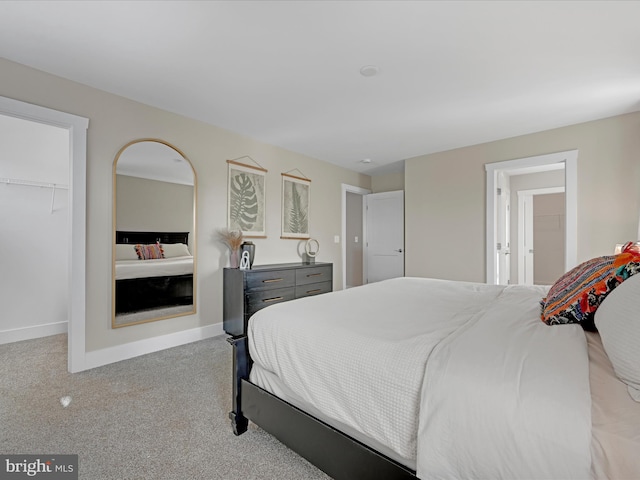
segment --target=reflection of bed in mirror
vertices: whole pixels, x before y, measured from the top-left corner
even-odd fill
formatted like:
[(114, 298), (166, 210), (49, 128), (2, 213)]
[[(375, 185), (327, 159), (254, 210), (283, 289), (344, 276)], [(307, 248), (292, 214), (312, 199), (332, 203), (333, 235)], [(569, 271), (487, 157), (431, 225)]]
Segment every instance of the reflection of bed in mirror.
[[(115, 286), (115, 316), (146, 310), (188, 305), (193, 305), (193, 258), (188, 248), (188, 240), (189, 232), (156, 232), (116, 231)], [(136, 250), (137, 245), (154, 245), (160, 243), (165, 258), (139, 259)]]
[[(129, 142), (116, 155), (113, 166), (113, 233), (112, 328), (196, 314), (196, 248), (196, 174), (189, 160), (178, 148), (162, 140), (146, 138)], [(156, 241), (164, 246), (164, 255), (155, 255)], [(135, 245), (140, 245), (144, 260), (139, 260)]]

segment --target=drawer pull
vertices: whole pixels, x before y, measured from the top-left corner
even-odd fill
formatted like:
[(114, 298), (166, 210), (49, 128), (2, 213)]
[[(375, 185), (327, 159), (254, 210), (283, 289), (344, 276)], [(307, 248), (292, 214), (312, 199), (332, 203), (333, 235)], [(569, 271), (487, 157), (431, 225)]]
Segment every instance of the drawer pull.
[(281, 296), (279, 297), (277, 297), (265, 299), (261, 300), (265, 303), (273, 302), (277, 301), (282, 300), (285, 298)]
[(322, 273), (315, 273), (313, 274), (307, 274), (307, 277), (312, 277), (321, 276), (324, 274)]
[(283, 280), (283, 278), (274, 278), (276, 279), (271, 279), (263, 280), (263, 283), (270, 283), (279, 282)]
[(322, 289), (313, 289), (315, 290), (311, 290), (306, 292), (307, 294), (311, 294), (315, 293), (322, 292)]

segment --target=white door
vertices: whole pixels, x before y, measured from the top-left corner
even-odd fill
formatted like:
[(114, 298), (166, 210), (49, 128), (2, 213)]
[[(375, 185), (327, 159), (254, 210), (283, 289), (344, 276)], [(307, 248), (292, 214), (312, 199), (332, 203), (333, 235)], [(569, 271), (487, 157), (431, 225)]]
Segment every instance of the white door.
[(518, 240), (519, 244), (518, 253), (519, 260), (518, 265), (518, 284), (533, 285), (534, 281), (534, 257), (533, 214), (533, 196), (524, 192), (518, 192), (519, 210), (518, 222), (519, 230)]
[(497, 180), (498, 184), (496, 204), (497, 217), (496, 221), (497, 229), (497, 237), (498, 241), (496, 246), (497, 262), (497, 284), (506, 285), (510, 283), (510, 194), (508, 178), (505, 172), (499, 172)]
[(404, 191), (394, 191), (365, 195), (366, 209), (366, 284), (386, 279), (404, 276)]

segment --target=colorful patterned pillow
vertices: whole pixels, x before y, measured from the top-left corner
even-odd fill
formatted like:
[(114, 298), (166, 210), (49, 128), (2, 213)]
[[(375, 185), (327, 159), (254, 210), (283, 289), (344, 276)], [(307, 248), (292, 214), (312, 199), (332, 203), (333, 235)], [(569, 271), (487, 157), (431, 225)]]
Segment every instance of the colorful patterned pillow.
[(549, 325), (580, 323), (585, 330), (596, 330), (594, 322), (594, 315), (598, 307), (610, 292), (618, 285), (631, 276), (640, 272), (640, 254), (629, 249), (618, 255), (598, 257), (585, 262), (566, 273), (551, 287), (546, 298), (541, 301), (541, 320)]
[(156, 244), (152, 244), (146, 245), (138, 244), (134, 247), (137, 254), (139, 260), (160, 259), (164, 258), (164, 252), (162, 246), (157, 242)]
[(640, 254), (640, 242), (628, 242), (624, 244), (623, 244), (621, 248), (619, 253), (626, 252), (624, 253), (632, 252)]

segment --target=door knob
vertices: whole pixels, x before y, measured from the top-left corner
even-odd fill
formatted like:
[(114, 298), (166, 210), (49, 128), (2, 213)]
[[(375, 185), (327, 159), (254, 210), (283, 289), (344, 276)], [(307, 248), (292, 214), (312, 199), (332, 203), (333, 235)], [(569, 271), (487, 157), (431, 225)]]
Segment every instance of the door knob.
[(393, 251), (395, 251), (401, 253), (404, 251), (401, 249), (397, 249)]

